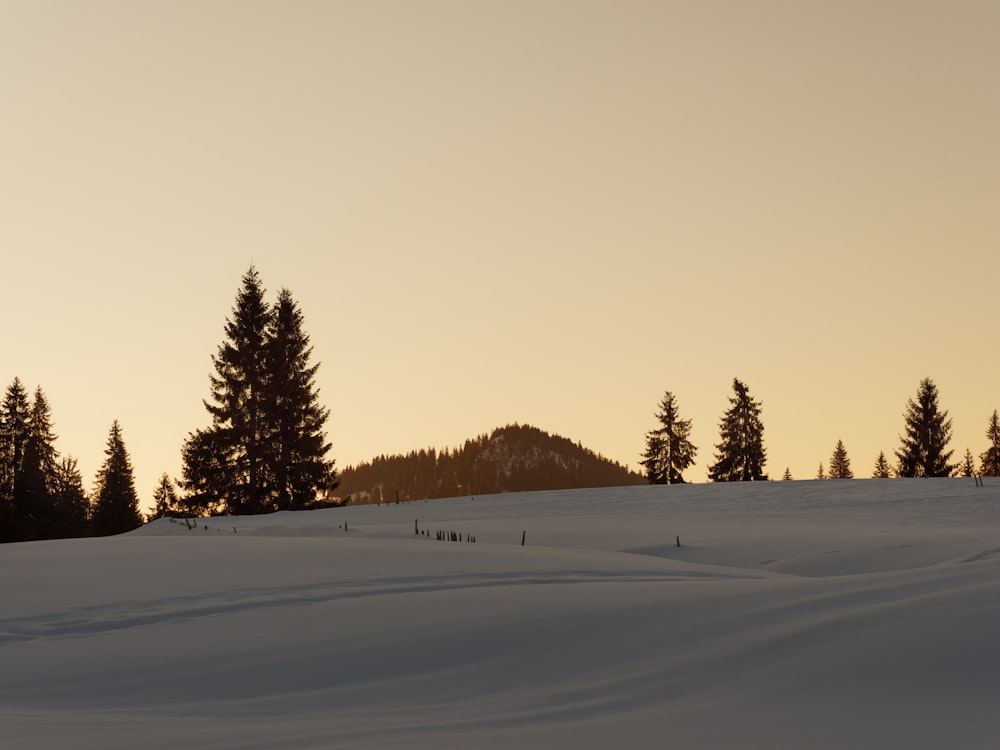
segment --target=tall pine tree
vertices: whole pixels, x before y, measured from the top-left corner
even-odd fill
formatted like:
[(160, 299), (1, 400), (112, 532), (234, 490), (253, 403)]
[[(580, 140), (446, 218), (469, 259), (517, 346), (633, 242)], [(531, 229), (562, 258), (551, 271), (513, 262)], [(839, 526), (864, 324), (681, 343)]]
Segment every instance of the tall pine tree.
[(54, 446), (56, 438), (52, 430), (50, 407), (42, 389), (37, 386), (28, 419), (28, 431), (24, 446), (21, 464), (15, 474), (14, 487), (14, 498), (20, 539), (31, 540), (52, 538), (56, 531), (57, 522), (54, 489), (58, 468), (58, 453)]
[(829, 479), (848, 479), (853, 478), (853, 473), (850, 466), (850, 460), (842, 440), (838, 440), (830, 460), (829, 467)]
[(900, 477), (948, 477), (957, 466), (948, 462), (954, 452), (946, 450), (952, 434), (951, 421), (948, 417), (948, 412), (939, 409), (937, 386), (928, 378), (924, 378), (919, 385), (916, 400), (909, 398), (905, 414), (905, 435), (901, 436), (902, 446), (896, 453), (898, 464), (897, 472)]
[(192, 503), (214, 512), (220, 510), (235, 514), (253, 514), (267, 510), (265, 464), (265, 420), (266, 340), (270, 311), (264, 299), (265, 291), (255, 267), (251, 267), (243, 277), (232, 314), (225, 324), (226, 338), (212, 359), (215, 372), (210, 376), (211, 388), (210, 400), (203, 402), (212, 418), (212, 425), (189, 436), (183, 450), (184, 489), (193, 496)]
[(116, 419), (110, 430), (105, 452), (106, 458), (98, 473), (96, 484), (92, 520), (93, 530), (96, 535), (101, 536), (123, 533), (139, 527), (142, 523), (138, 508), (138, 500), (135, 489), (132, 464), (124, 443), (120, 425)]
[(986, 436), (990, 442), (990, 446), (980, 457), (980, 472), (982, 476), (1000, 476), (1000, 417), (995, 409), (990, 418), (986, 432)]
[(266, 458), (272, 505), (277, 510), (305, 508), (314, 502), (321, 490), (332, 489), (337, 483), (333, 462), (325, 457), (332, 446), (326, 442), (324, 426), (330, 412), (319, 403), (315, 377), (319, 364), (310, 364), (312, 349), (303, 327), (303, 315), (288, 289), (281, 289), (268, 328), (266, 356), (267, 367), (265, 401), (266, 436), (268, 441)]
[(681, 473), (693, 463), (697, 450), (690, 440), (691, 420), (684, 420), (680, 418), (675, 396), (667, 390), (659, 405), (659, 411), (655, 416), (661, 426), (646, 434), (646, 450), (640, 462), (645, 468), (647, 478), (651, 484), (666, 484), (685, 483)]
[(181, 502), (189, 511), (249, 514), (309, 506), (321, 491), (337, 485), (333, 461), (326, 457), (330, 447), (323, 429), (329, 412), (320, 405), (314, 377), (319, 366), (310, 364), (312, 349), (304, 331), (301, 311), (289, 292), (283, 289), (273, 310), (265, 303), (263, 286), (253, 266), (245, 275), (225, 331), (227, 338), (213, 358), (215, 371), (211, 378), (211, 399), (204, 403), (212, 418), (211, 426), (190, 434), (182, 449), (184, 497)]
[(14, 487), (15, 479), (21, 468), (29, 432), (30, 406), (27, 392), (19, 378), (15, 378), (6, 391), (0, 412), (0, 498), (12, 504), (14, 500)]
[(720, 429), (721, 441), (716, 447), (716, 461), (709, 469), (709, 478), (713, 481), (749, 481), (768, 480), (763, 468), (766, 462), (766, 451), (763, 444), (763, 425), (760, 418), (761, 403), (751, 397), (745, 384), (734, 377), (733, 386), (734, 394), (730, 399), (730, 407), (721, 418)]

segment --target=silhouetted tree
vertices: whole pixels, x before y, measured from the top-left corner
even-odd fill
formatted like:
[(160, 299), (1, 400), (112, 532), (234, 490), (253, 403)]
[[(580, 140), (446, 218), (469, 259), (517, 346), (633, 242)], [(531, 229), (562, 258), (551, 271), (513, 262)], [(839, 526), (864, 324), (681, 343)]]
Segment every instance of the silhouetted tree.
[(29, 408), (28, 395), (20, 380), (16, 377), (6, 391), (0, 409), (0, 543), (21, 540), (14, 494), (15, 479), (21, 467), (28, 433)]
[(975, 461), (970, 449), (967, 447), (964, 455), (958, 467), (957, 472), (958, 476), (969, 478), (975, 476)]
[(123, 533), (139, 527), (142, 522), (140, 517), (131, 461), (124, 444), (121, 428), (116, 419), (110, 430), (105, 452), (106, 458), (97, 476), (92, 518), (93, 530), (96, 535), (101, 536)]
[(313, 351), (303, 327), (303, 315), (288, 289), (281, 289), (267, 330), (265, 394), (265, 464), (270, 486), (272, 507), (277, 510), (306, 508), (315, 501), (320, 491), (336, 487), (337, 479), (333, 461), (325, 458), (331, 447), (326, 441), (324, 426), (330, 412), (320, 405), (314, 378), (319, 365), (308, 363)]
[(89, 524), (90, 504), (83, 485), (83, 478), (78, 468), (76, 459), (68, 456), (63, 458), (57, 468), (53, 492), (56, 519), (54, 536), (60, 538), (86, 536), (90, 531)]
[(830, 460), (829, 479), (848, 479), (853, 478), (853, 473), (850, 466), (850, 460), (848, 456), (842, 440), (838, 440)]
[(990, 447), (980, 456), (980, 472), (982, 476), (1000, 476), (1000, 417), (995, 409), (989, 420), (986, 435), (990, 443)]
[(826, 474), (823, 462), (820, 462), (818, 468), (817, 474), (815, 479), (824, 480), (828, 478)]
[(640, 462), (645, 468), (647, 478), (651, 484), (666, 484), (685, 483), (682, 474), (694, 461), (697, 449), (690, 441), (691, 420), (684, 420), (680, 418), (675, 396), (667, 390), (659, 405), (659, 410), (655, 416), (661, 426), (646, 434), (646, 450)]
[(19, 379), (15, 378), (6, 391), (0, 412), (0, 499), (13, 504), (15, 479), (22, 466), (29, 430), (29, 420), (30, 406), (27, 392)]
[(21, 463), (15, 474), (14, 485), (14, 497), (19, 539), (31, 540), (52, 538), (56, 531), (56, 506), (53, 492), (56, 479), (58, 453), (53, 445), (57, 437), (52, 432), (51, 411), (43, 391), (39, 386), (35, 392), (28, 420), (28, 432), (25, 440)]
[(793, 478), (789, 468), (787, 466), (782, 477), (783, 480), (788, 481), (792, 480)]
[(245, 274), (230, 318), (226, 322), (226, 339), (212, 359), (215, 371), (211, 378), (211, 399), (204, 404), (212, 417), (212, 426), (190, 433), (182, 449), (184, 505), (189, 511), (252, 514), (287, 508), (304, 508), (316, 500), (318, 492), (337, 485), (333, 462), (325, 457), (330, 448), (323, 430), (329, 412), (319, 405), (314, 379), (318, 366), (309, 363), (312, 350), (302, 326), (303, 316), (289, 291), (283, 289), (273, 310), (265, 303), (263, 286), (254, 267)]
[(730, 407), (723, 416), (720, 424), (721, 442), (716, 447), (716, 461), (709, 469), (709, 478), (713, 481), (746, 481), (767, 480), (767, 475), (762, 471), (766, 460), (766, 452), (763, 443), (763, 425), (760, 418), (761, 404), (750, 396), (747, 387), (735, 377), (733, 382), (734, 396), (730, 397)]
[(883, 451), (880, 451), (875, 463), (873, 471), (872, 478), (892, 478), (892, 468), (887, 459)]
[(164, 471), (153, 493), (154, 509), (148, 520), (153, 520), (170, 516), (184, 515), (174, 486), (168, 474)]
[(948, 412), (939, 409), (937, 387), (928, 377), (920, 381), (916, 401), (909, 398), (904, 416), (906, 434), (901, 436), (902, 446), (896, 453), (898, 461), (897, 473), (902, 477), (948, 477), (957, 466), (948, 462), (953, 452), (945, 450), (951, 437), (951, 421), (948, 417)]
[(212, 426), (190, 435), (182, 450), (184, 490), (195, 497), (198, 505), (214, 510), (220, 507), (232, 514), (252, 514), (267, 510), (265, 478), (265, 425), (266, 339), (270, 316), (259, 274), (252, 266), (243, 277), (232, 313), (225, 326), (226, 339), (212, 358), (215, 371), (210, 377), (211, 389), (210, 400), (204, 403), (212, 418)]

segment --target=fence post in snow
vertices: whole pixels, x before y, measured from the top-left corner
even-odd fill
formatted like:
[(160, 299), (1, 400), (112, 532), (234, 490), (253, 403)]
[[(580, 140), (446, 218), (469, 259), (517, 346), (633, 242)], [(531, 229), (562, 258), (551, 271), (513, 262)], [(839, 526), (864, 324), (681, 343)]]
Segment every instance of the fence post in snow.
[(525, 546), (526, 532), (526, 530), (524, 530), (522, 534), (522, 539), (521, 546)]
[(679, 547), (681, 546), (679, 539), (679, 536), (677, 536), (676, 539), (676, 546)]

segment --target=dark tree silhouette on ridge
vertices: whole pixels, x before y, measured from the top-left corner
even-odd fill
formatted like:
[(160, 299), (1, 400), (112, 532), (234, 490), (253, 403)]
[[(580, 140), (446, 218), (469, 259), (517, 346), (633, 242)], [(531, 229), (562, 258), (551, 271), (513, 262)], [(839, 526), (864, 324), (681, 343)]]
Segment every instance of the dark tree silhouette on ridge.
[(318, 365), (308, 363), (312, 351), (302, 326), (302, 315), (290, 292), (283, 290), (274, 309), (267, 304), (259, 273), (252, 266), (244, 276), (232, 313), (225, 326), (226, 339), (212, 358), (214, 373), (210, 375), (211, 395), (205, 403), (213, 424), (190, 434), (182, 447), (184, 506), (191, 513), (254, 514), (289, 508), (304, 508), (316, 501), (318, 494), (336, 483), (336, 476), (323, 429), (329, 412), (319, 405), (314, 379)]
[(842, 440), (838, 440), (829, 463), (829, 479), (849, 479), (854, 477), (850, 464), (850, 460), (847, 454), (846, 448)]
[(751, 481), (768, 480), (763, 468), (766, 462), (766, 451), (763, 444), (763, 425), (760, 417), (761, 404), (750, 396), (746, 385), (734, 377), (733, 384), (734, 395), (730, 399), (730, 407), (722, 417), (720, 425), (721, 442), (716, 446), (716, 461), (709, 469), (709, 478), (713, 481)]
[(905, 413), (905, 434), (901, 436), (902, 446), (896, 453), (898, 461), (897, 474), (901, 477), (948, 477), (958, 466), (949, 462), (953, 452), (946, 449), (952, 435), (952, 423), (947, 411), (939, 409), (937, 386), (928, 378), (924, 378), (919, 385), (916, 399), (909, 399)]
[(659, 405), (659, 410), (655, 416), (661, 426), (646, 434), (646, 449), (640, 462), (645, 468), (647, 478), (651, 484), (667, 484), (684, 483), (682, 472), (693, 463), (697, 450), (690, 440), (691, 420), (684, 420), (680, 418), (676, 400), (673, 394), (667, 390)]
[(989, 420), (986, 435), (990, 442), (990, 446), (980, 457), (980, 473), (984, 476), (1000, 476), (1000, 417), (997, 410), (994, 410)]
[(138, 500), (135, 489), (131, 460), (125, 447), (120, 424), (115, 420), (111, 427), (105, 451), (106, 459), (98, 473), (93, 510), (92, 522), (94, 533), (99, 536), (111, 535), (126, 532), (139, 527), (142, 523), (138, 508)]

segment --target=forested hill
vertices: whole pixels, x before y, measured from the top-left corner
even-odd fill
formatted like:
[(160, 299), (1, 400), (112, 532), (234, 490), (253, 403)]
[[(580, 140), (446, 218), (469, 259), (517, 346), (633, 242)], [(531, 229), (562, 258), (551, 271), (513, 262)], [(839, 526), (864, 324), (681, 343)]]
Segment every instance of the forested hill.
[(452, 451), (429, 449), (412, 452), (404, 456), (385, 456), (343, 470), (336, 494), (353, 504), (380, 501), (395, 502), (398, 494), (399, 501), (507, 492), (633, 485), (646, 483), (642, 476), (567, 439), (530, 426), (508, 425), (468, 441), (461, 447)]

